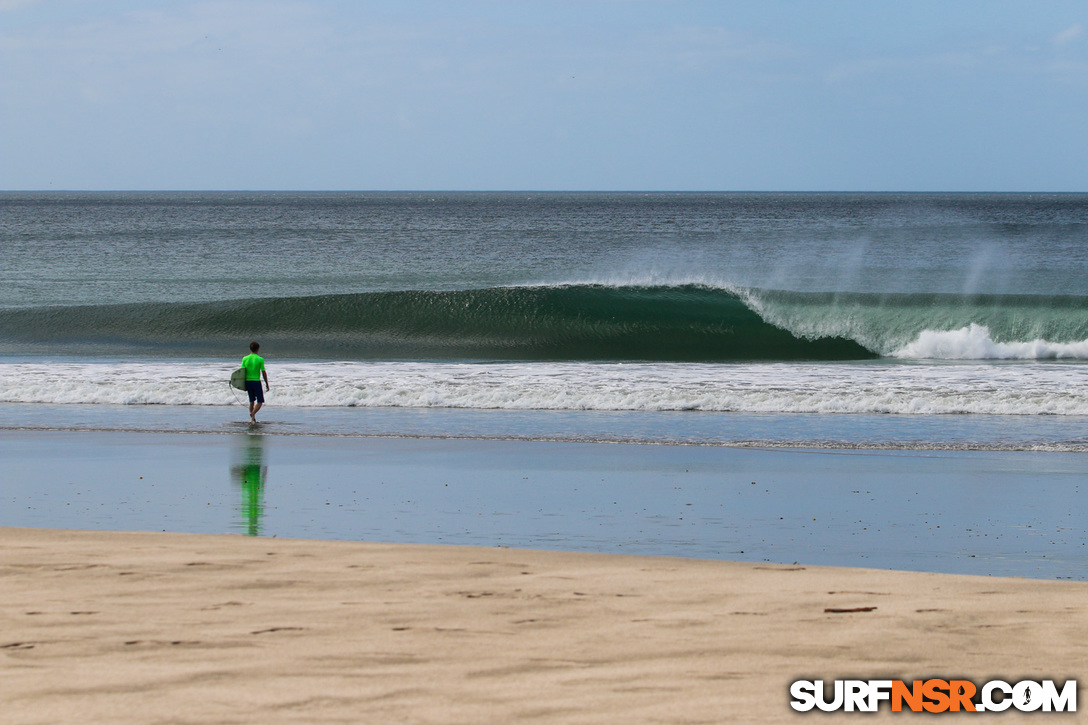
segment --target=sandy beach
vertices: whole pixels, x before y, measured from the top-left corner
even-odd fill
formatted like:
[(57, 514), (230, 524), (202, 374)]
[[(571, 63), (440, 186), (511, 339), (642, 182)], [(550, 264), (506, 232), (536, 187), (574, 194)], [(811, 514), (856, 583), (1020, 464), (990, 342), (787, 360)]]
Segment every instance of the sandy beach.
[[(1088, 658), (1087, 583), (1083, 579), (1082, 462), (1077, 454), (993, 452), (839, 452), (517, 441), (220, 434), (31, 430), (0, 433), (4, 497), (0, 518), (0, 691), (5, 723), (508, 723), (679, 723), (774, 722), (808, 717), (790, 709), (789, 685), (796, 680), (963, 678), (974, 682), (1076, 679)], [(1000, 721), (1073, 720), (1077, 715), (1008, 713)], [(902, 717), (884, 706), (876, 720)]]
[[(964, 677), (977, 681), (1076, 677), (1088, 658), (1088, 619), (1083, 615), (1088, 583), (487, 548), (393, 545), (200, 535), (7, 528), (0, 530), (0, 599), (4, 619), (0, 647), (6, 723), (529, 722), (775, 722), (803, 718), (788, 707), (788, 686), (795, 679)], [(1076, 715), (1049, 714), (1046, 720), (1071, 721)], [(1029, 717), (1006, 713), (1003, 723)], [(884, 710), (875, 720), (900, 717)]]

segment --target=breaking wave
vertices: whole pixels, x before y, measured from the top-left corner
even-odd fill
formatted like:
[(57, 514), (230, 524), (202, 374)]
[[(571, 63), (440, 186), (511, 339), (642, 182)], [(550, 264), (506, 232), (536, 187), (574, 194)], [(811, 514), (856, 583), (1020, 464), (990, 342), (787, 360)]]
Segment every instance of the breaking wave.
[(728, 362), (733, 361), (844, 361), (885, 357), (929, 359), (1088, 359), (1088, 298), (1075, 296), (813, 293), (693, 285), (628, 285), (572, 284), (549, 286), (516, 286), (454, 291), (419, 290), (190, 303), (167, 303), (0, 309), (0, 353), (63, 354), (110, 356), (194, 357), (232, 355), (252, 338), (261, 340), (264, 351), (277, 358), (359, 360), (491, 360)]

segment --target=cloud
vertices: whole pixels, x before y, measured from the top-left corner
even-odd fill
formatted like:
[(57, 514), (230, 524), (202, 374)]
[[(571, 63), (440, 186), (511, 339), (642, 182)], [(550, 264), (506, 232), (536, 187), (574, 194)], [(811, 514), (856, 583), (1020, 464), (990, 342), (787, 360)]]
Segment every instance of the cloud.
[(1071, 26), (1054, 35), (1051, 40), (1052, 44), (1059, 47), (1064, 46), (1076, 40), (1084, 34), (1084, 29), (1081, 23), (1076, 23)]

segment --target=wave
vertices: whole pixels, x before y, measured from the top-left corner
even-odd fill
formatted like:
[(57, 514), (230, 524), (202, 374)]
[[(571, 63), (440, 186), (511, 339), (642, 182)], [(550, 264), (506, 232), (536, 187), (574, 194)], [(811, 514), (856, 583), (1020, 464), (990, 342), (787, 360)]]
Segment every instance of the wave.
[(809, 293), (696, 285), (628, 285), (573, 284), (446, 291), (417, 290), (191, 303), (165, 303), (0, 309), (0, 353), (126, 355), (190, 357), (231, 355), (255, 338), (269, 355), (283, 359), (422, 360), (683, 361), (687, 362), (860, 360), (882, 357), (970, 359), (975, 358), (1088, 358), (1088, 297), (1029, 295), (984, 296)]
[(346, 359), (639, 360), (669, 361), (851, 359), (873, 357), (871, 353), (853, 341), (832, 337), (804, 338), (767, 323), (733, 292), (696, 286), (620, 287), (573, 285), (549, 287), (503, 287), (457, 291), (401, 291), (188, 304), (182, 303), (72, 307), (0, 311), (0, 339), (12, 345), (65, 345), (106, 352), (136, 350), (166, 354), (223, 354), (256, 337), (268, 353), (281, 357), (331, 357)]
[(809, 293), (752, 290), (739, 293), (765, 321), (806, 339), (833, 336), (853, 340), (878, 356), (917, 359), (1088, 359), (1088, 296), (1008, 295)]

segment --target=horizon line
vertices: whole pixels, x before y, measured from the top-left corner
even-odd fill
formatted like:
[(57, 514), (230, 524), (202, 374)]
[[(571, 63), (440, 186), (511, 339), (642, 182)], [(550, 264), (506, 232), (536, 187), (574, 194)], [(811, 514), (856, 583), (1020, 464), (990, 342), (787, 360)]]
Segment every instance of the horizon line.
[(1088, 190), (898, 190), (794, 189), (777, 190), (773, 189), (657, 189), (418, 189), (353, 189), (221, 188), (99, 189), (66, 188), (62, 189), (0, 189), (0, 194), (37, 194), (60, 193), (112, 194), (121, 193), (133, 194), (148, 193), (179, 194), (183, 193), (318, 194), (406, 194), (410, 193), (459, 194), (695, 194), (1036, 194), (1087, 194)]

